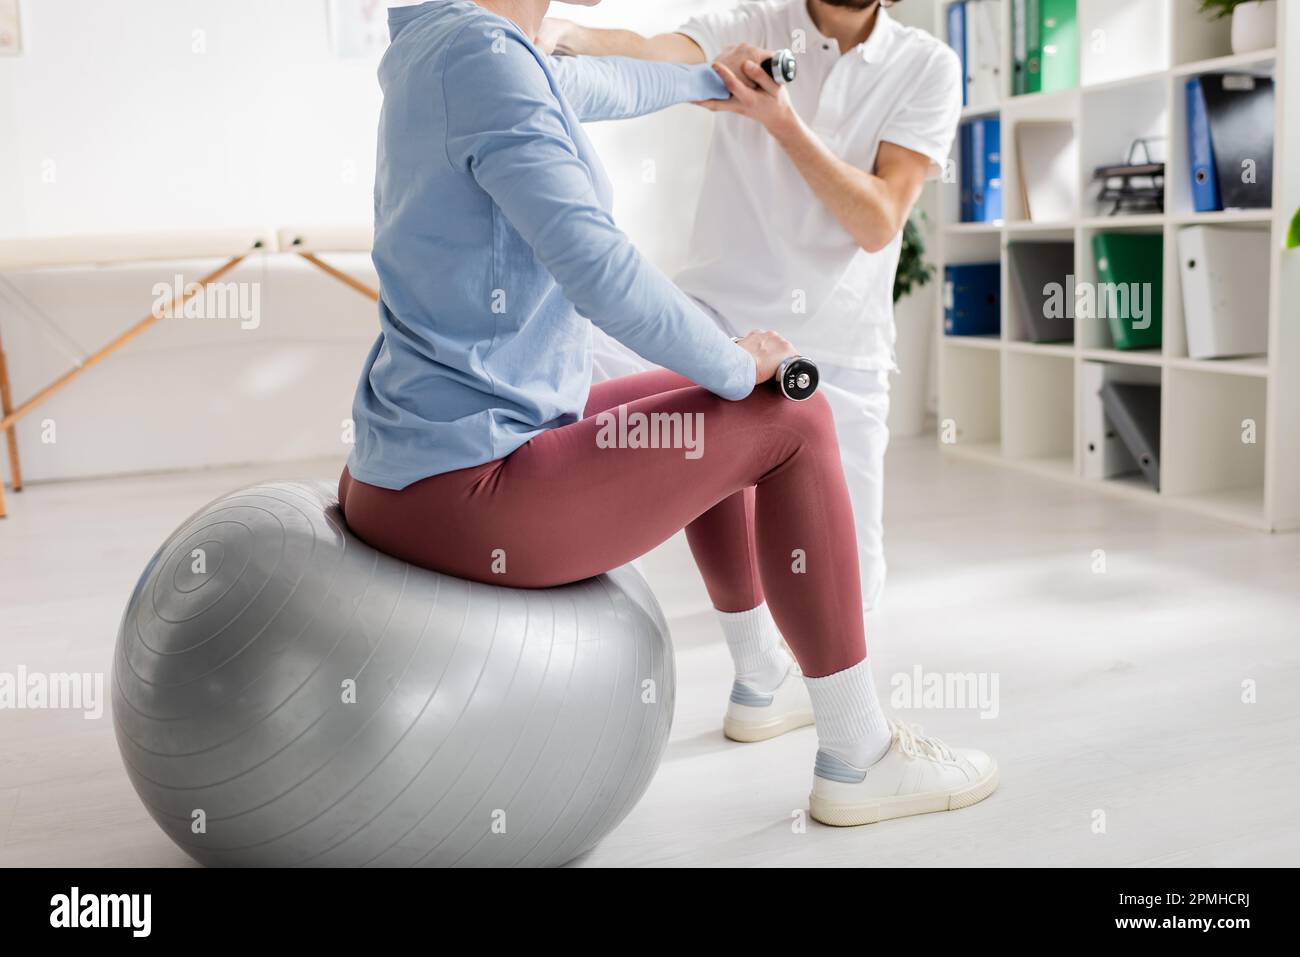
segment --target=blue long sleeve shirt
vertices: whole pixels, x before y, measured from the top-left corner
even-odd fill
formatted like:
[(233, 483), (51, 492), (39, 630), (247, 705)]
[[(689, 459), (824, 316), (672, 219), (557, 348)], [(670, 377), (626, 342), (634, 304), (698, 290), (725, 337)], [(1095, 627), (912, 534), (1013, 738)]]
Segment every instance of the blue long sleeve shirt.
[(465, 0), (442, 0), (389, 11), (392, 42), (378, 70), (384, 95), (376, 172), (374, 262), (381, 280), (380, 333), (365, 363), (352, 407), (356, 437), (348, 468), (358, 481), (397, 490), (423, 478), (500, 459), (545, 430), (572, 423), (581, 417), (591, 383), (591, 322), (647, 358), (728, 399), (743, 399), (754, 387), (755, 364), (663, 274), (643, 259), (611, 219), (611, 186), (580, 122), (636, 116), (687, 101), (727, 97), (725, 87), (710, 69), (614, 58), (550, 58), (540, 53), (513, 23)]

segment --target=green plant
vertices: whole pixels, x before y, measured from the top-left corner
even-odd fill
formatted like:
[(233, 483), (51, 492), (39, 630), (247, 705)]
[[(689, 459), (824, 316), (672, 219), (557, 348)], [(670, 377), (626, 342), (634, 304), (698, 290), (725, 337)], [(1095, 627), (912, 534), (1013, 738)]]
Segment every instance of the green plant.
[(1211, 15), (1211, 19), (1220, 19), (1230, 16), (1237, 6), (1250, 0), (1200, 0), (1200, 13)]
[(924, 260), (926, 250), (924, 235), (916, 220), (926, 221), (925, 212), (919, 212), (916, 217), (909, 217), (903, 229), (900, 256), (894, 282), (893, 301), (895, 303), (928, 283), (934, 277), (935, 267)]
[(1298, 208), (1290, 224), (1286, 242), (1288, 249), (1300, 248), (1300, 208)]

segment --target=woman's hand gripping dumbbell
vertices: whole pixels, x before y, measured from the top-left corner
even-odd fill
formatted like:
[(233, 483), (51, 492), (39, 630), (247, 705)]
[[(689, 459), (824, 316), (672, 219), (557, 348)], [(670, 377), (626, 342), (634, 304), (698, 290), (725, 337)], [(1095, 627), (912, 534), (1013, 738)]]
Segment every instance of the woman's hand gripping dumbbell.
[(736, 343), (754, 357), (756, 366), (756, 383), (770, 381), (775, 389), (791, 401), (803, 401), (809, 399), (817, 390), (819, 383), (819, 373), (816, 365), (812, 360), (797, 354), (792, 344), (776, 333), (756, 330), (743, 338), (732, 338)]

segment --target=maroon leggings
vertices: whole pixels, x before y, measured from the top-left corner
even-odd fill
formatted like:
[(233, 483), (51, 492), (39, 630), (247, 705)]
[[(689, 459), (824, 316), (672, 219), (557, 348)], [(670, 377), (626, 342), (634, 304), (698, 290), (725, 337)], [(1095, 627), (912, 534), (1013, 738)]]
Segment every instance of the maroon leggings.
[[(501, 460), (430, 477), (397, 492), (358, 482), (344, 469), (338, 493), (350, 529), (373, 547), (417, 565), (469, 580), (518, 587), (550, 587), (597, 575), (642, 556), (683, 528), (715, 608), (726, 613), (749, 610), (766, 599), (776, 622), (806, 675), (818, 678), (862, 661), (865, 648), (854, 525), (830, 409), (822, 395), (801, 403), (788, 401), (763, 385), (742, 402), (726, 401), (671, 372), (653, 371), (593, 385), (583, 420), (540, 434)], [(646, 413), (648, 424), (674, 421), (653, 413), (686, 414), (697, 427), (693, 447), (646, 447), (635, 413)], [(621, 414), (629, 428), (623, 441), (616, 432)]]

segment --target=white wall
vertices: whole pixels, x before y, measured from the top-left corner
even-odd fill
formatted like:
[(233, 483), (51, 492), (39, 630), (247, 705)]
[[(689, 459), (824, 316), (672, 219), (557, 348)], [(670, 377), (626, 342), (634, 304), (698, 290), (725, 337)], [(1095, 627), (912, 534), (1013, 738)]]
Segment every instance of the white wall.
[(376, 60), (338, 60), (330, 51), (324, 0), (22, 0), (25, 54), (0, 60), (0, 131), (5, 167), (0, 182), (0, 231), (6, 236), (130, 231), (136, 229), (291, 222), (365, 221), (370, 215), (379, 91), (375, 77)]

